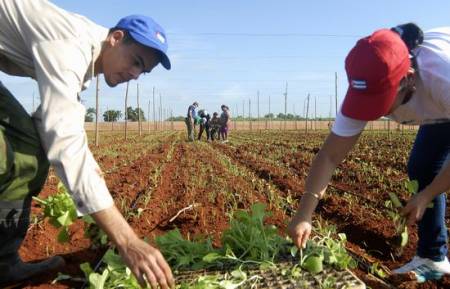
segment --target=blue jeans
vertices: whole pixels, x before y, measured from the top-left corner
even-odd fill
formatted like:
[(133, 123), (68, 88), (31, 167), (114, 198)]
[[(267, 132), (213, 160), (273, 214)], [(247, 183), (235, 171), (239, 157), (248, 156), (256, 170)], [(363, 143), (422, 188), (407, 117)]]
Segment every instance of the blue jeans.
[[(425, 187), (431, 183), (449, 157), (450, 149), (450, 123), (440, 123), (420, 126), (408, 163), (408, 175), (411, 180), (417, 180), (419, 183), (419, 191), (423, 190)], [(448, 250), (447, 241), (447, 229), (445, 224), (446, 202), (446, 197), (444, 191), (433, 200), (434, 207), (426, 210), (422, 219), (418, 225), (418, 234), (419, 238), (417, 251), (417, 255), (423, 258), (428, 258), (437, 261), (442, 261), (447, 255)]]

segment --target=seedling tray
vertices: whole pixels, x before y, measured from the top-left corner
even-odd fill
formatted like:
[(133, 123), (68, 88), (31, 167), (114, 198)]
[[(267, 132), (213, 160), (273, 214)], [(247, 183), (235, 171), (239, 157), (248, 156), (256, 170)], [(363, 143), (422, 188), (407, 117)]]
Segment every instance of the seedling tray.
[[(274, 289), (307, 288), (319, 288), (360, 289), (367, 288), (364, 283), (348, 270), (339, 271), (333, 268), (328, 267), (320, 273), (314, 275), (304, 270), (300, 271), (300, 276), (293, 278), (287, 274), (282, 273), (291, 268), (296, 264), (292, 261), (278, 262), (276, 268), (262, 270), (258, 268), (242, 270), (249, 276), (257, 275), (262, 277), (256, 286), (251, 287), (252, 283), (248, 282), (239, 288), (256, 288), (263, 289), (267, 288)], [(224, 276), (229, 275), (230, 271), (226, 270), (200, 270), (198, 271), (181, 271), (176, 274), (176, 283), (179, 284), (183, 282), (192, 282), (201, 276), (219, 276), (219, 281), (227, 278)], [(326, 287), (325, 283), (328, 283), (332, 287)]]

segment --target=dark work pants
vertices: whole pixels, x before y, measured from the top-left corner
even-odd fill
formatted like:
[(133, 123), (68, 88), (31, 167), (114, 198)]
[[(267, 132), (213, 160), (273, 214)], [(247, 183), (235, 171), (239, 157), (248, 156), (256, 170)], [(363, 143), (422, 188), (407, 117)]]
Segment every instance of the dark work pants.
[[(408, 173), (410, 180), (417, 180), (419, 183), (419, 191), (423, 190), (426, 186), (430, 184), (448, 159), (450, 151), (450, 123), (442, 123), (440, 124), (422, 125), (419, 129), (408, 163)], [(431, 259), (435, 261), (442, 261), (447, 255), (448, 248), (447, 247), (447, 229), (445, 223), (446, 201), (445, 191), (432, 200), (434, 204), (433, 208), (428, 208), (418, 226), (418, 234), (419, 238), (417, 252), (418, 256)]]

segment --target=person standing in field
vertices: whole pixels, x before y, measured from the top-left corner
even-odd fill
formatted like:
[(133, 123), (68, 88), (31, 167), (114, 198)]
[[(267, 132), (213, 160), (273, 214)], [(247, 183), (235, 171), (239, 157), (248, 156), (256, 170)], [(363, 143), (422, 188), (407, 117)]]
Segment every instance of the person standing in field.
[(228, 142), (228, 132), (230, 120), (231, 117), (230, 112), (228, 106), (224, 105), (222, 105), (221, 108), (222, 112), (220, 117), (220, 121), (221, 125), (219, 132), (219, 140), (221, 136), (223, 142)]
[(108, 236), (110, 241), (115, 245), (123, 260), (143, 287), (149, 282), (152, 287), (168, 288), (175, 286), (170, 268), (159, 251), (139, 238), (116, 207), (107, 187), (101, 170), (88, 147), (87, 137), (84, 127), (85, 108), (80, 102), (79, 93), (88, 87), (91, 78), (103, 73), (106, 83), (111, 87), (137, 78), (143, 73), (150, 73), (160, 62), (167, 70), (172, 67), (166, 54), (168, 46), (164, 29), (152, 19), (142, 15), (131, 15), (123, 18), (109, 30), (79, 15), (68, 12), (45, 0), (0, 0), (0, 70), (10, 75), (30, 77), (37, 81), (42, 104), (31, 117), (4, 85), (0, 85), (0, 287), (21, 282), (37, 275), (43, 275), (49, 270), (62, 268), (64, 261), (59, 255), (37, 263), (25, 263), (20, 259), (18, 251), (28, 229), (32, 196), (38, 195), (45, 182), (50, 164), (70, 193), (79, 215), (90, 215)]
[[(450, 43), (450, 27), (432, 29), (424, 34), (416, 25), (409, 23), (390, 29), (381, 29), (369, 36), (359, 40), (347, 56), (345, 63), (349, 84), (348, 90), (331, 132), (314, 160), (306, 181), (305, 192), (302, 198), (297, 212), (288, 227), (288, 232), (297, 246), (304, 248), (311, 232), (311, 221), (313, 212), (326, 189), (334, 170), (356, 143), (367, 122), (386, 116), (400, 123), (420, 125), (408, 162), (408, 175), (411, 180), (417, 180), (419, 184), (419, 192), (411, 198), (402, 211), (410, 226), (418, 220), (418, 245), (416, 255), (412, 261), (392, 272), (399, 274), (413, 272), (419, 282), (434, 279), (439, 279), (445, 274), (450, 274), (450, 264), (447, 258), (448, 250), (447, 246), (448, 238), (445, 222), (446, 204), (445, 192), (450, 189)], [(427, 207), (432, 202), (432, 208)]]
[(196, 123), (196, 119), (197, 115), (196, 110), (198, 107), (198, 102), (194, 102), (193, 104), (188, 107), (187, 115), (185, 119), (185, 122), (187, 127), (188, 141), (194, 141), (195, 137), (194, 131)]
[(220, 139), (219, 133), (221, 126), (220, 119), (217, 112), (215, 112), (214, 111), (213, 116), (210, 121), (211, 133), (210, 131), (211, 136), (211, 140), (214, 141), (216, 139)]
[(210, 115), (206, 110), (202, 109), (200, 111), (199, 109), (198, 115), (200, 119), (199, 124), (199, 129), (198, 140), (200, 140), (204, 130), (206, 132), (207, 140), (208, 142), (211, 138), (210, 133), (210, 119), (211, 119)]

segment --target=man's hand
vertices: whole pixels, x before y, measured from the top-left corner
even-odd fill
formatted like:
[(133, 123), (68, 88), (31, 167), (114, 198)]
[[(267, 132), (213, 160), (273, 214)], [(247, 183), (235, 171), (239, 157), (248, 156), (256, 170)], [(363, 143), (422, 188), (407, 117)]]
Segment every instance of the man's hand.
[(157, 289), (159, 284), (161, 289), (174, 288), (174, 282), (171, 270), (169, 266), (160, 252), (160, 251), (138, 238), (132, 238), (127, 245), (118, 247), (119, 252), (127, 266), (128, 266), (136, 277), (139, 283), (143, 287), (147, 287), (147, 280), (153, 289)]
[(159, 251), (143, 241), (136, 235), (116, 207), (111, 207), (95, 213), (91, 215), (102, 230), (107, 234), (109, 238), (117, 247), (121, 256), (126, 264), (131, 270), (142, 287), (146, 287), (147, 280), (153, 289), (157, 289), (159, 284), (161, 289), (174, 288), (174, 280), (170, 268)]
[(418, 221), (421, 220), (425, 211), (432, 200), (432, 196), (424, 190), (417, 194), (412, 197), (407, 204), (402, 210), (401, 213), (407, 220), (407, 225), (412, 225)]

